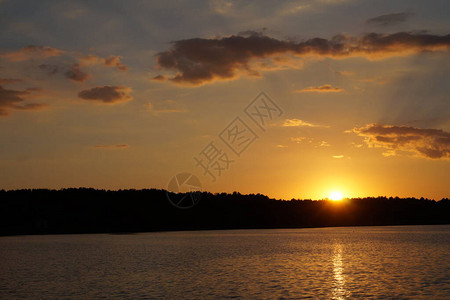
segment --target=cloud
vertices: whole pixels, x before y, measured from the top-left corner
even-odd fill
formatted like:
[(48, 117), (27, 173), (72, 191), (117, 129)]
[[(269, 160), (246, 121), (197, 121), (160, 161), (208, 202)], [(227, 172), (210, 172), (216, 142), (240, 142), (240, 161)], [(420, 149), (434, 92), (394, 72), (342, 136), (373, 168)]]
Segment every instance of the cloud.
[(352, 76), (356, 74), (354, 72), (346, 71), (335, 71), (336, 74), (344, 76)]
[(400, 150), (412, 153), (418, 156), (433, 159), (446, 159), (450, 158), (450, 133), (444, 131), (439, 129), (423, 129), (414, 127), (373, 124), (369, 124), (360, 128), (354, 128), (353, 131), (360, 136), (365, 137), (365, 141), (369, 147), (378, 147), (388, 149), (384, 154), (385, 156), (398, 155)]
[(167, 79), (167, 77), (163, 75), (158, 75), (154, 77), (153, 76), (152, 80), (157, 81), (166, 81)]
[(83, 82), (87, 80), (90, 76), (90, 75), (80, 70), (80, 66), (78, 64), (74, 64), (69, 70), (64, 73), (64, 76), (69, 79), (78, 82)]
[(414, 14), (406, 12), (402, 12), (400, 13), (394, 13), (378, 16), (367, 20), (366, 23), (371, 25), (384, 26), (394, 25), (403, 22), (405, 22)]
[(81, 58), (80, 59), (79, 61), (81, 65), (94, 65), (98, 64), (111, 67), (116, 67), (117, 69), (118, 70), (123, 71), (127, 71), (128, 67), (120, 62), (121, 58), (121, 56), (117, 56), (111, 55), (109, 57), (105, 58), (100, 57), (96, 55), (89, 54)]
[(109, 104), (112, 104), (129, 101), (133, 99), (129, 94), (131, 92), (131, 88), (120, 86), (103, 86), (101, 87), (97, 87), (81, 91), (78, 95), (80, 99), (88, 100), (97, 101)]
[(292, 142), (298, 143), (298, 144), (307, 139), (306, 137), (291, 137), (289, 140)]
[[(230, 80), (235, 79), (242, 75), (253, 76), (261, 70), (254, 66), (254, 60), (258, 61), (270, 59), (272, 64), (277, 65), (275, 58), (291, 56), (297, 58), (310, 55), (335, 58), (343, 58), (359, 56), (370, 58), (382, 58), (397, 55), (403, 55), (421, 52), (446, 49), (450, 48), (450, 35), (436, 35), (419, 33), (400, 32), (389, 34), (368, 33), (360, 37), (353, 37), (342, 35), (337, 35), (330, 39), (314, 38), (300, 42), (280, 40), (259, 34), (255, 34), (248, 36), (233, 35), (228, 37), (207, 39), (201, 38), (195, 38), (175, 41), (170, 49), (156, 54), (157, 67), (162, 70), (173, 71), (174, 75), (167, 79), (175, 83), (187, 85), (200, 85), (218, 80)], [(165, 78), (157, 76), (156, 80)]]
[(107, 66), (114, 66), (119, 70), (123, 71), (127, 71), (128, 69), (128, 67), (124, 65), (120, 62), (120, 58), (122, 58), (118, 56), (114, 56), (112, 55), (105, 59), (104, 64)]
[(389, 83), (389, 81), (388, 80), (384, 80), (375, 78), (360, 78), (362, 79), (357, 79), (358, 82), (369, 83), (373, 83), (379, 85), (385, 85)]
[(49, 75), (53, 75), (57, 73), (59, 73), (58, 72), (60, 68), (59, 66), (52, 64), (42, 64), (37, 67), (44, 72)]
[(324, 85), (313, 87), (315, 86), (311, 86), (300, 90), (295, 90), (294, 93), (314, 92), (321, 93), (330, 93), (341, 92), (344, 90), (338, 87), (334, 87), (329, 84), (324, 84)]
[[(93, 76), (84, 69), (94, 65), (100, 65), (108, 67), (113, 67), (120, 71), (127, 71), (128, 67), (121, 62), (122, 56), (110, 55), (104, 58), (93, 54), (87, 55), (79, 52), (62, 50), (47, 46), (43, 46), (31, 45), (17, 50), (0, 54), (0, 58), (3, 58), (15, 63), (20, 62), (25, 62), (29, 64), (33, 67), (37, 67), (43, 72), (48, 75), (52, 75), (59, 74), (68, 79), (75, 82), (83, 82)], [(27, 61), (31, 59), (31, 63)], [(39, 64), (35, 64), (37, 60)]]
[(47, 105), (43, 104), (32, 103), (28, 103), (22, 104), (26, 100), (25, 98), (34, 92), (38, 90), (32, 88), (21, 91), (16, 90), (6, 89), (0, 86), (0, 116), (6, 116), (10, 114), (10, 110), (36, 110), (44, 108)]
[(127, 144), (115, 144), (113, 145), (96, 145), (92, 146), (93, 148), (100, 149), (124, 149), (129, 147), (129, 145)]
[(210, 0), (209, 3), (210, 9), (215, 13), (221, 15), (225, 15), (229, 13), (233, 10), (233, 2), (225, 0)]
[(345, 158), (344, 157), (344, 155), (333, 155), (332, 158), (339, 159)]
[(29, 46), (20, 49), (16, 51), (13, 51), (2, 54), (0, 56), (14, 62), (29, 60), (29, 59), (36, 58), (44, 59), (50, 57), (59, 56), (65, 53), (65, 51), (50, 47), (46, 46), (29, 45)]
[(0, 85), (11, 84), (22, 82), (24, 81), (22, 79), (12, 78), (0, 78)]
[(326, 126), (315, 124), (305, 121), (298, 119), (287, 119), (283, 122), (282, 126), (285, 127), (326, 127)]
[(121, 71), (127, 71), (128, 67), (121, 63), (121, 56), (110, 55), (106, 59), (96, 55), (90, 54), (80, 57), (80, 53), (62, 50), (47, 46), (29, 45), (29, 46), (22, 48), (18, 50), (4, 53), (0, 55), (0, 56), (9, 60), (15, 62), (23, 61), (35, 58), (44, 59), (51, 57), (60, 56), (65, 54), (73, 59), (77, 60), (80, 66), (99, 64), (111, 67), (115, 67)]
[(39, 69), (48, 75), (54, 75), (60, 73), (62, 73), (64, 77), (70, 80), (77, 82), (83, 82), (90, 78), (92, 76), (91, 75), (81, 70), (79, 64), (73, 64), (73, 65), (69, 67), (65, 65), (47, 64), (42, 64), (38, 66)]

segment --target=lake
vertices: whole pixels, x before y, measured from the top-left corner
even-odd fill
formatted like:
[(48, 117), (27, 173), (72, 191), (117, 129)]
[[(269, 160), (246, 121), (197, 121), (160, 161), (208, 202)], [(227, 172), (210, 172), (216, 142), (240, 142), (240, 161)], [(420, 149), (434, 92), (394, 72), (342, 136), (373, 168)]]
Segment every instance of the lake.
[(164, 232), (119, 235), (107, 234), (29, 236), (0, 237), (0, 299), (7, 299), (189, 299), (297, 299), (301, 298), (324, 299), (450, 299), (450, 225), (426, 226), (354, 227), (302, 229), (282, 229)]

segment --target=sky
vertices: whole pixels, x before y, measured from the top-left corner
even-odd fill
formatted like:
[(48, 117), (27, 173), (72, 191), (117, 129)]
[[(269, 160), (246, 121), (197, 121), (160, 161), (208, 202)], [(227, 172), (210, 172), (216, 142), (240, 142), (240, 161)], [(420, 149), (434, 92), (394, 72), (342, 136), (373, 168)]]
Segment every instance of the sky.
[(166, 188), (172, 176), (184, 172), (194, 174), (205, 191), (218, 192), (262, 193), (277, 199), (323, 199), (335, 191), (347, 197), (386, 196), (440, 198), (450, 197), (450, 6), (448, 1), (364, 1), (348, 0), (248, 1), (215, 0), (207, 1), (40, 1), (0, 0), (0, 189), (88, 187), (110, 189)]

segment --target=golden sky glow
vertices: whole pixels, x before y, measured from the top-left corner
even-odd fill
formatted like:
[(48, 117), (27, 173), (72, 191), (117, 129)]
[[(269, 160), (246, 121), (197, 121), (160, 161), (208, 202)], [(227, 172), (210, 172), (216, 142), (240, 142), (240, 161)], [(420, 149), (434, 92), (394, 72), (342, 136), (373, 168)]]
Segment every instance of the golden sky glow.
[[(449, 7), (446, 1), (427, 3), (419, 1), (376, 1), (370, 4), (358, 1), (258, 1), (150, 2), (130, 1), (116, 5), (76, 1), (49, 3), (38, 1), (31, 6), (7, 0), (0, 2), (0, 150), (0, 189), (86, 187), (113, 189), (126, 188), (166, 188), (171, 177), (180, 172), (191, 172), (201, 180), (203, 189), (213, 192), (263, 193), (275, 198), (308, 198), (315, 199), (343, 197), (388, 196), (441, 198), (449, 196), (450, 152), (450, 84), (450, 35)], [(212, 140), (234, 161), (213, 181), (194, 160)], [(253, 131), (256, 138), (242, 153), (236, 154), (224, 145), (219, 136), (237, 116)], [(244, 110), (262, 90), (282, 110), (261, 127), (247, 117)]]

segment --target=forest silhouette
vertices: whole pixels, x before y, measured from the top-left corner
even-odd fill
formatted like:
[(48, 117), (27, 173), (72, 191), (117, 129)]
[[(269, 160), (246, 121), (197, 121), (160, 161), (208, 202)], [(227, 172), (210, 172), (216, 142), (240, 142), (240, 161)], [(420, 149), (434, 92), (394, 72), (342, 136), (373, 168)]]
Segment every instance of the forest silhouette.
[[(228, 229), (320, 227), (339, 226), (361, 226), (439, 224), (450, 224), (450, 201), (446, 198), (439, 201), (425, 199), (388, 197), (346, 199), (336, 202), (325, 200), (276, 200), (260, 194), (220, 193), (216, 194), (201, 192), (201, 201), (195, 206), (189, 209), (180, 209), (173, 206), (167, 199), (167, 191), (154, 189), (134, 190), (135, 189), (112, 191), (87, 188), (57, 190), (29, 189), (8, 191), (0, 190), (0, 235), (46, 234), (101, 233), (122, 233), (154, 231)], [(169, 193), (169, 196), (181, 196)]]

